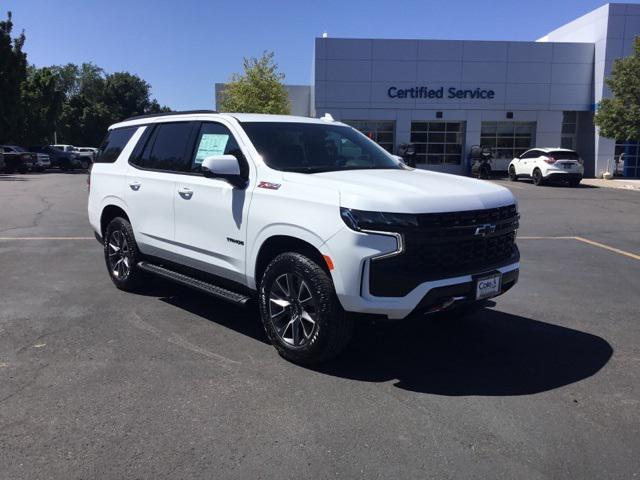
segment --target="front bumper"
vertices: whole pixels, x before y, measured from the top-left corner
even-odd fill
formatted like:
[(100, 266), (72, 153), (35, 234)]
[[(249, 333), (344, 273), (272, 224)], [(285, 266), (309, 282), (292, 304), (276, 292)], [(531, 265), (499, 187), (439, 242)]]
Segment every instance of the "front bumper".
[(426, 311), (437, 306), (442, 296), (447, 296), (449, 287), (459, 297), (468, 297), (476, 275), (498, 271), (503, 274), (503, 293), (514, 285), (518, 277), (519, 261), (517, 261), (481, 272), (470, 272), (464, 275), (428, 281), (419, 284), (404, 296), (389, 297), (375, 296), (370, 293), (369, 283), (371, 258), (397, 250), (397, 239), (389, 235), (354, 232), (345, 227), (326, 242), (321, 249), (322, 253), (331, 257), (335, 268), (331, 273), (338, 298), (345, 311), (386, 316), (390, 319), (402, 319), (417, 311)]

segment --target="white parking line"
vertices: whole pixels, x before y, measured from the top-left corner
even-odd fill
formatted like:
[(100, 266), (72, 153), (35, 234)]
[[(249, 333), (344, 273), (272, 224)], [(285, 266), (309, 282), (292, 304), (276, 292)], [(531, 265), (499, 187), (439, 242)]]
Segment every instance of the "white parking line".
[(581, 242), (600, 248), (611, 251), (618, 254), (640, 261), (640, 255), (622, 250), (608, 245), (590, 240), (583, 237), (575, 236), (518, 236), (517, 239), (522, 240), (573, 240)]

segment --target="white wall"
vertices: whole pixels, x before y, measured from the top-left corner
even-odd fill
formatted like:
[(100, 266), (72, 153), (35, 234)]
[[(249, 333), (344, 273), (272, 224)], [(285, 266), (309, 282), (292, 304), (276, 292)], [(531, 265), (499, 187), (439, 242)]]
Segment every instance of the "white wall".
[[(606, 77), (610, 74), (615, 59), (630, 55), (632, 51), (635, 37), (640, 35), (640, 5), (611, 3), (603, 6), (551, 32), (540, 40), (544, 42), (587, 42), (595, 44), (594, 69), (594, 104), (611, 96), (611, 92), (605, 82)], [(613, 159), (615, 141), (598, 136), (596, 128), (595, 149), (595, 175), (600, 176), (605, 172)]]

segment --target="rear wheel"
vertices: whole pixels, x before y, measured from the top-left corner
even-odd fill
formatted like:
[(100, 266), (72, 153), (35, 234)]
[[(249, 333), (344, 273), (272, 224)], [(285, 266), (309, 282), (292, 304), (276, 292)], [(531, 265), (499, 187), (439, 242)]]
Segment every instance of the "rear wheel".
[(578, 187), (581, 181), (581, 179), (573, 179), (569, 181), (569, 186), (573, 188), (574, 188)]
[(518, 180), (516, 173), (515, 168), (512, 164), (509, 168), (508, 174), (509, 178), (510, 181), (514, 181), (514, 182)]
[(544, 182), (544, 180), (541, 172), (540, 169), (536, 168), (533, 172), (532, 176), (533, 182), (536, 186), (542, 186)]
[(86, 160), (82, 160), (80, 165), (81, 167), (81, 169), (88, 169), (89, 167), (89, 162)]
[(135, 290), (139, 287), (144, 276), (144, 272), (137, 267), (137, 263), (141, 260), (141, 255), (138, 249), (130, 223), (125, 219), (121, 217), (115, 217), (108, 225), (104, 237), (104, 255), (106, 264), (110, 277), (117, 288), (127, 291), (131, 291)]
[(353, 332), (353, 320), (343, 310), (338, 300), (331, 280), (327, 272), (311, 259), (299, 253), (287, 252), (276, 257), (267, 267), (260, 283), (259, 296), (260, 311), (263, 324), (268, 337), (281, 356), (293, 362), (303, 364), (312, 364), (328, 360), (339, 354), (346, 346)]

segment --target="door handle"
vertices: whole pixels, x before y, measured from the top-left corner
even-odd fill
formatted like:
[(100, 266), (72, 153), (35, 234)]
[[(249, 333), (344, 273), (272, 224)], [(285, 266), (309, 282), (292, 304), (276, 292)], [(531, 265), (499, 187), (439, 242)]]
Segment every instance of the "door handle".
[(191, 198), (193, 195), (193, 190), (189, 189), (190, 188), (183, 187), (178, 190), (179, 195), (184, 199), (187, 200), (191, 199)]
[(129, 183), (130, 188), (134, 191), (138, 191), (140, 188), (142, 183), (135, 181)]

